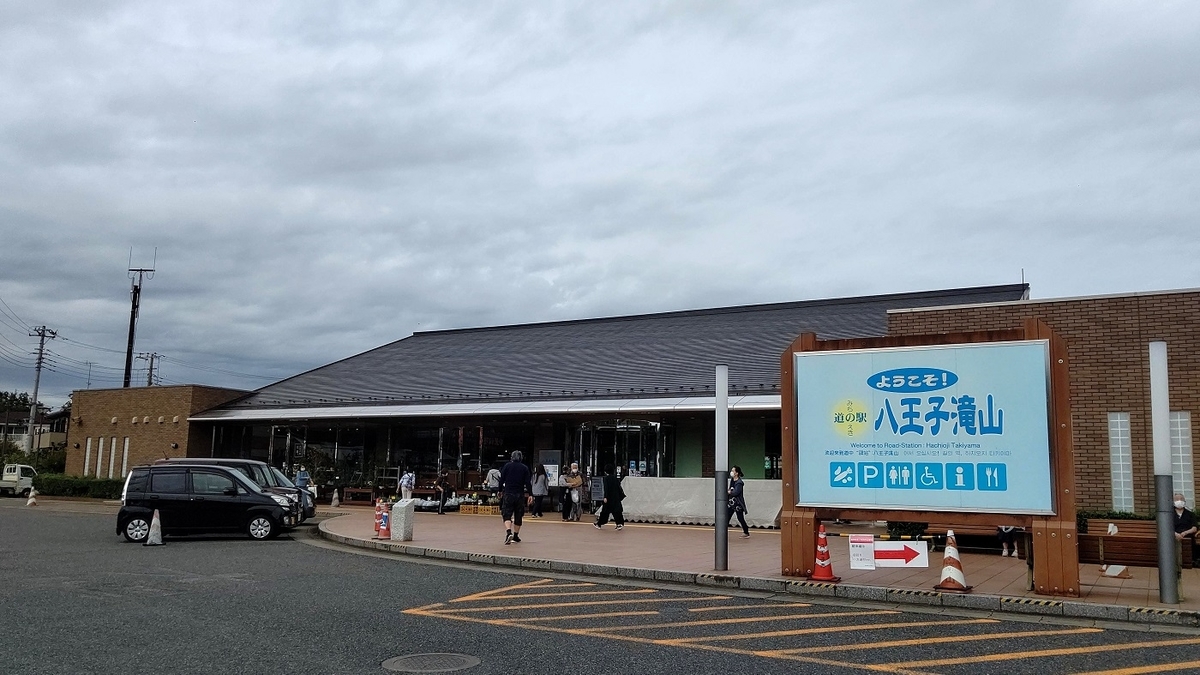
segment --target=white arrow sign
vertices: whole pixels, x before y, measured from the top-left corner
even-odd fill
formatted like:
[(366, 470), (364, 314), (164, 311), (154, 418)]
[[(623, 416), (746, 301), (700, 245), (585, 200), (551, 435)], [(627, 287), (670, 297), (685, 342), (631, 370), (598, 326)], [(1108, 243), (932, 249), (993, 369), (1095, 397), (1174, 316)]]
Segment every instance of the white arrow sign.
[(874, 546), (875, 567), (898, 567), (925, 568), (929, 567), (928, 550), (927, 542), (922, 540), (914, 541), (875, 541)]
[(914, 541), (875, 541), (873, 535), (867, 534), (849, 534), (850, 564), (851, 569), (873, 570), (879, 567), (892, 567), (927, 568), (929, 564), (927, 542), (922, 540)]

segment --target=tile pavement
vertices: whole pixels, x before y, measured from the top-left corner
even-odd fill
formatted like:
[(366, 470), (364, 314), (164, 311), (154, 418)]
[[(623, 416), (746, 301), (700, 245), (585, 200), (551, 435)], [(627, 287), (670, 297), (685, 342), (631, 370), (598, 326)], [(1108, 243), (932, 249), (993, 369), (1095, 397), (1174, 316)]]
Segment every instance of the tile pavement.
[[(991, 555), (962, 553), (962, 564), (973, 594), (949, 599), (946, 594), (925, 594), (940, 580), (942, 553), (930, 553), (930, 568), (916, 569), (893, 568), (870, 571), (848, 569), (848, 538), (834, 536), (829, 539), (834, 572), (843, 579), (837, 590), (799, 583), (804, 580), (780, 575), (780, 532), (773, 530), (753, 530), (750, 539), (739, 539), (736, 528), (730, 531), (728, 571), (714, 572), (713, 529), (706, 527), (630, 523), (619, 533), (610, 525), (598, 531), (589, 522), (565, 523), (556, 513), (543, 519), (526, 519), (519, 544), (504, 546), (504, 528), (498, 516), (417, 513), (413, 541), (405, 543), (409, 554), (435, 555), (435, 551), (451, 555), (521, 567), (583, 572), (615, 576), (665, 579), (710, 585), (729, 584), (723, 577), (739, 578), (743, 588), (757, 587), (763, 590), (791, 589), (809, 593), (881, 599), (891, 601), (1042, 613), (1065, 613), (1083, 617), (1142, 620), (1200, 625), (1200, 569), (1184, 570), (1179, 606), (1158, 603), (1157, 569), (1129, 568), (1133, 578), (1125, 580), (1100, 577), (1096, 565), (1081, 565), (1081, 596), (1077, 598), (1049, 598), (1026, 590), (1028, 569), (1024, 560)], [(341, 510), (323, 509), (325, 515), (336, 516), (321, 523), (322, 536), (346, 543), (373, 546), (373, 510), (349, 507)]]

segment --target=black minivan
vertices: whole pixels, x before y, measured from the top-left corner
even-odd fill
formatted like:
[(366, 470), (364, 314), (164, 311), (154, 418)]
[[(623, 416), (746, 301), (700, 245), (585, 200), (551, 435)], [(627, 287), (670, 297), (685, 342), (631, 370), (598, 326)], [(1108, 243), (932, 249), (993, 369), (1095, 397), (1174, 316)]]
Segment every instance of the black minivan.
[(269, 493), (281, 495), (287, 498), (292, 502), (289, 525), (301, 523), (315, 514), (315, 504), (312, 493), (298, 488), (282, 474), (266, 463), (256, 460), (232, 458), (169, 458), (157, 460), (154, 464), (177, 463), (204, 465), (213, 464), (237, 469)]
[(173, 463), (134, 467), (127, 476), (117, 521), (117, 532), (132, 542), (143, 542), (148, 537), (153, 511), (158, 510), (163, 534), (174, 535), (241, 531), (258, 540), (275, 537), (281, 532), (287, 519), (290, 502), (285, 497), (268, 493), (236, 469), (214, 465), (192, 465)]

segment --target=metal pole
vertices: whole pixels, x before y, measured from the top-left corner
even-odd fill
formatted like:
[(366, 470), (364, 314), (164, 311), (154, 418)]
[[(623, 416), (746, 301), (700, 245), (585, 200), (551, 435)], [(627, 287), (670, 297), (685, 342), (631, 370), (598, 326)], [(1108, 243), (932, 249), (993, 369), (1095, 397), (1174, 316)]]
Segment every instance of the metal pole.
[(728, 366), (719, 364), (716, 368), (715, 433), (715, 481), (714, 485), (715, 509), (715, 570), (724, 571), (728, 569), (728, 531), (729, 517), (727, 500), (728, 496)]
[(1169, 418), (1169, 396), (1166, 342), (1157, 341), (1149, 343), (1151, 411), (1151, 421), (1157, 513), (1159, 590), (1160, 603), (1168, 604), (1179, 604), (1177, 559), (1179, 543), (1175, 537)]
[(127, 348), (123, 382), (123, 388), (129, 388), (131, 384), (132, 366), (134, 354), (133, 350), (140, 298), (141, 282), (142, 276), (140, 272), (138, 274), (138, 281), (132, 283), (131, 296), (131, 311), (128, 331)]

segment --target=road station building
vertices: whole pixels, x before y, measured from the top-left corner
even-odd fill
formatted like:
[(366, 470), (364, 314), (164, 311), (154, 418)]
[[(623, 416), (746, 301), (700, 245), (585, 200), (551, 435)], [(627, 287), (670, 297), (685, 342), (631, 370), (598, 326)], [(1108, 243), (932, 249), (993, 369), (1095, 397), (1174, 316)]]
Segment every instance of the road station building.
[[(591, 472), (610, 462), (635, 475), (691, 478), (712, 476), (714, 457), (714, 366), (730, 366), (730, 460), (754, 480), (780, 477), (780, 356), (797, 334), (814, 331), (821, 340), (1016, 328), (1029, 316), (1043, 320), (1068, 343), (1079, 508), (1148, 513), (1154, 497), (1149, 416), (1148, 342), (1165, 339), (1169, 347), (1172, 445), (1177, 483), (1193, 504), (1192, 419), (1200, 406), (1200, 289), (1030, 301), (1028, 285), (1016, 284), (924, 292), (746, 306), (521, 325), (423, 332), (250, 392), (194, 387), (186, 394), (173, 387), (76, 392), (67, 472), (95, 474), (97, 468), (85, 445), (129, 443), (131, 458), (171, 456), (236, 456), (264, 460), (289, 472), (302, 463), (324, 484), (371, 485), (394, 480), (400, 467), (410, 467), (426, 478), (445, 468), (457, 485), (478, 484), (488, 468), (519, 448), (533, 461), (555, 467), (576, 460)], [(155, 432), (159, 417), (187, 424), (170, 438)]]

